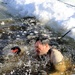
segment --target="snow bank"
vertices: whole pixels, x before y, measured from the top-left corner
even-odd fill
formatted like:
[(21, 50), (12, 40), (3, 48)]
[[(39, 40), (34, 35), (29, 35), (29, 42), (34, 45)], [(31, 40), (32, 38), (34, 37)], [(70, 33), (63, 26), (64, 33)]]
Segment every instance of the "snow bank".
[[(4, 2), (5, 4), (8, 9), (9, 13), (10, 13), (14, 16), (19, 17), (25, 17), (29, 16), (33, 17), (34, 16), (42, 22), (43, 24), (50, 25), (50, 28), (51, 26), (54, 30), (65, 33), (67, 31), (73, 27), (75, 27), (75, 7), (70, 6), (59, 1), (55, 0), (3, 0), (3, 4)], [(75, 39), (75, 35), (74, 32), (75, 34), (75, 29), (71, 29), (73, 30), (69, 33), (69, 36)], [(69, 2), (72, 2), (68, 0), (66, 0)], [(74, 6), (74, 1), (73, 4)]]

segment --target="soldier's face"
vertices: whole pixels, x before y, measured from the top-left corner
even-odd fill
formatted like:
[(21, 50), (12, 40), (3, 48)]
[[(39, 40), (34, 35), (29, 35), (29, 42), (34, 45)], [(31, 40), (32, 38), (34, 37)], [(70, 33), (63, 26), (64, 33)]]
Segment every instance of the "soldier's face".
[(35, 44), (35, 47), (37, 54), (42, 55), (47, 53), (47, 48), (46, 44), (42, 44), (41, 41), (37, 41)]

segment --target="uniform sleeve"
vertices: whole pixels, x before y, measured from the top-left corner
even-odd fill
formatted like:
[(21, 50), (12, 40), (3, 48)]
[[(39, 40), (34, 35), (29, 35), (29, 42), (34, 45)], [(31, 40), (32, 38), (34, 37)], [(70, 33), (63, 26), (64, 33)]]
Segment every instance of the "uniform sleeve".
[(62, 72), (66, 70), (65, 61), (64, 63), (63, 56), (60, 51), (59, 51), (55, 49), (54, 49), (51, 56), (52, 62), (54, 65), (56, 70), (57, 70)]
[(55, 49), (53, 49), (51, 56), (51, 60), (53, 64), (55, 64), (61, 62), (63, 60), (63, 56), (60, 51), (59, 51)]

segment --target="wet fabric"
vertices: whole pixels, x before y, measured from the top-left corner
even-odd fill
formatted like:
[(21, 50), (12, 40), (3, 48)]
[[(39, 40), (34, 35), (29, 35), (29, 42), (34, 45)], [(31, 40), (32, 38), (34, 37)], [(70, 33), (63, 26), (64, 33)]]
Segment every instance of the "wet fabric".
[(71, 75), (72, 73), (72, 64), (70, 59), (68, 58), (69, 59), (65, 59), (60, 62), (56, 64), (54, 68), (50, 68), (54, 70), (52, 71), (53, 70), (48, 71), (50, 72), (49, 75)]
[(63, 56), (60, 51), (59, 51), (56, 49), (52, 49), (52, 51), (50, 57), (50, 61), (54, 64), (56, 64), (60, 62), (61, 60), (62, 62)]
[[(45, 62), (47, 58), (48, 59), (50, 60), (46, 61), (48, 62), (45, 69), (43, 70), (45, 71), (49, 74), (47, 75), (71, 75), (72, 71), (72, 66), (71, 59), (69, 59), (69, 58), (64, 56), (64, 58), (58, 51), (54, 52), (59, 54), (61, 55), (57, 55), (62, 57), (62, 60), (61, 61), (57, 63), (53, 63), (51, 62), (50, 58), (52, 51), (53, 50), (48, 50), (50, 51), (46, 54), (48, 55), (44, 55), (42, 56)], [(59, 58), (59, 57), (58, 56), (58, 58)]]

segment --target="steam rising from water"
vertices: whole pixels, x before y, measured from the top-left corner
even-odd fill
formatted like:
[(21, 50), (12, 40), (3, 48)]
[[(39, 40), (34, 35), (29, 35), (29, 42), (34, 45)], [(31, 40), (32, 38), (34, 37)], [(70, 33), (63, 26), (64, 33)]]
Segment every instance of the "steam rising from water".
[[(59, 1), (55, 0), (40, 0), (42, 1), (38, 0), (39, 1), (34, 0), (30, 1), (32, 0), (3, 0), (3, 4), (4, 2), (7, 8), (8, 8), (8, 12), (12, 14), (13, 16), (20, 17), (25, 17), (29, 16), (33, 17), (34, 16), (42, 22), (43, 24), (50, 25), (50, 27), (57, 31), (62, 32), (64, 33), (70, 29), (70, 28), (75, 27), (74, 23), (75, 25), (75, 7), (70, 6)], [(69, 36), (75, 39), (75, 33), (74, 35), (75, 29), (73, 29), (69, 34)]]

